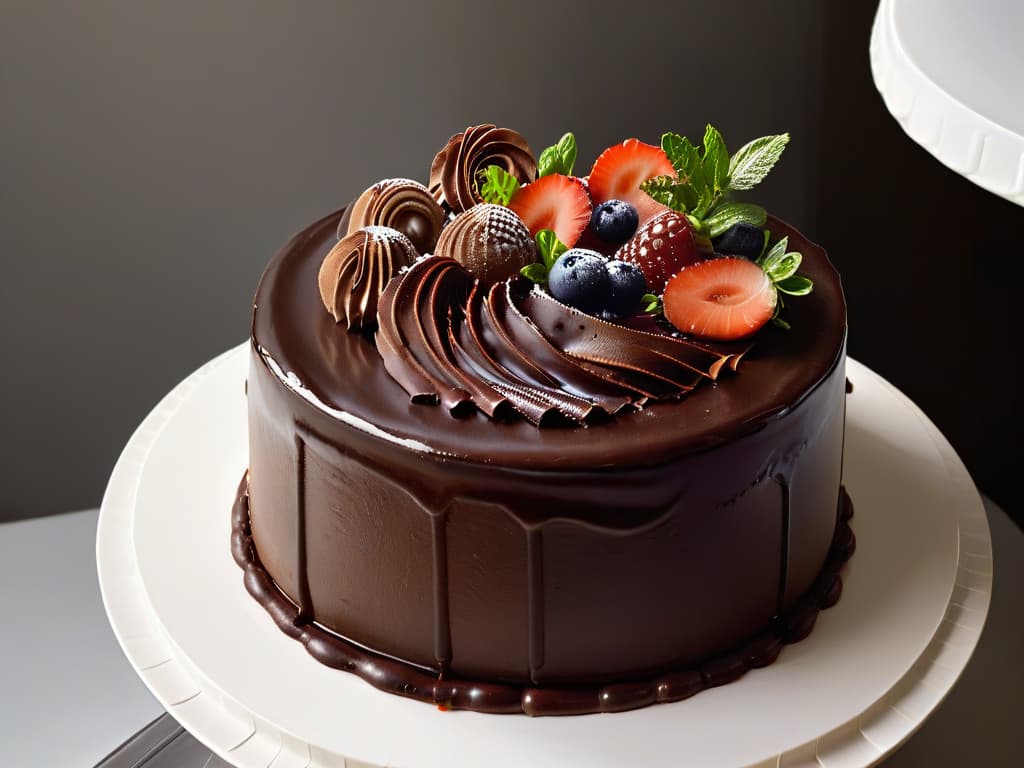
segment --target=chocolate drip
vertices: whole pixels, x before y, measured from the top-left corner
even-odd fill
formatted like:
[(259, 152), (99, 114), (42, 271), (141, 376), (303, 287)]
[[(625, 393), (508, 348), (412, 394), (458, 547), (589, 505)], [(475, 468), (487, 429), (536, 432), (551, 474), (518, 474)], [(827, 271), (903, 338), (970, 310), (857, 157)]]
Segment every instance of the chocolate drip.
[(308, 567), (305, 482), (306, 476), (306, 445), (301, 435), (295, 434), (296, 460), (296, 513), (297, 531), (296, 571), (298, 586), (298, 603), (295, 621), (299, 624), (310, 621), (314, 615), (309, 582)]
[(782, 523), (781, 527), (780, 562), (780, 569), (776, 614), (781, 614), (785, 605), (786, 591), (789, 579), (790, 539), (791, 533), (791, 507), (790, 484), (788, 479), (785, 475), (779, 474), (774, 477), (775, 482), (779, 485), (781, 492), (781, 513)]
[(431, 527), (433, 563), (435, 644), (434, 653), (436, 663), (442, 678), (451, 661), (452, 655), (451, 632), (448, 599), (449, 593), (447, 567), (448, 561), (446, 532), (447, 512), (431, 514)]
[[(749, 670), (765, 666), (777, 659), (783, 645), (803, 639), (812, 629), (819, 611), (835, 605), (842, 593), (841, 569), (855, 549), (855, 538), (848, 523), (854, 511), (845, 488), (840, 491), (835, 534), (826, 562), (809, 590), (764, 629), (733, 650), (698, 664), (668, 671), (651, 678), (595, 685), (537, 687), (532, 685), (456, 679), (368, 651), (314, 623), (303, 624), (296, 619), (296, 606), (280, 591), (263, 567), (251, 538), (247, 476), (243, 477), (232, 511), (232, 556), (243, 570), (245, 588), (263, 606), (280, 629), (303, 644), (309, 654), (327, 666), (354, 674), (380, 690), (434, 704), (444, 709), (464, 709), (494, 714), (569, 715), (621, 711), (685, 699), (707, 688), (731, 682)], [(531, 673), (543, 663), (543, 657), (535, 654), (531, 642)], [(543, 605), (534, 603), (533, 610), (543, 611)], [(536, 539), (539, 559), (540, 536)]]
[(527, 544), (528, 598), (527, 612), (528, 618), (528, 634), (529, 674), (531, 683), (537, 683), (538, 673), (544, 664), (544, 649), (545, 645), (544, 630), (544, 582), (542, 529), (534, 526), (528, 533)]

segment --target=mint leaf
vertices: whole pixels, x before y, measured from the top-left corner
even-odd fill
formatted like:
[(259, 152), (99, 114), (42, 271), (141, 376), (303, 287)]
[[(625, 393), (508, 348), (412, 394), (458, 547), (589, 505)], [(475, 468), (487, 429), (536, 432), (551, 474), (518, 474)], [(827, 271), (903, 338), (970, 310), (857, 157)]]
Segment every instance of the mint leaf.
[(518, 191), (519, 185), (518, 179), (497, 165), (491, 165), (479, 173), (480, 181), (479, 193), (483, 202), (507, 206), (513, 195)]
[(750, 190), (764, 179), (778, 160), (789, 141), (790, 137), (788, 133), (783, 134), (761, 137), (750, 142), (739, 149), (731, 158), (729, 170), (729, 190)]
[(736, 224), (745, 222), (758, 227), (765, 225), (767, 215), (765, 209), (755, 204), (749, 203), (723, 202), (714, 207), (704, 222), (710, 237), (717, 237)]
[(677, 173), (678, 183), (693, 187), (699, 198), (709, 187), (704, 171), (699, 151), (692, 144), (688, 138), (672, 133), (667, 133), (662, 136), (662, 147)]
[(772, 246), (757, 262), (767, 273), (768, 269), (768, 264), (773, 262), (784, 255), (788, 246), (788, 236), (785, 236)]
[(544, 285), (547, 281), (547, 276), (548, 270), (545, 265), (538, 262), (534, 262), (521, 268), (520, 273), (521, 275), (532, 282)]
[(558, 239), (554, 231), (549, 229), (540, 230), (535, 236), (535, 239), (541, 259), (546, 270), (550, 270), (561, 254), (568, 250), (567, 246)]
[(783, 297), (776, 290), (776, 302), (771, 321), (773, 325), (787, 331), (791, 329), (791, 325), (781, 317), (781, 313), (784, 307)]
[(794, 276), (802, 261), (802, 255), (798, 252), (787, 252), (788, 237), (783, 237), (762, 257), (757, 262), (773, 282), (777, 284)]
[(693, 215), (699, 219), (703, 219), (715, 203), (718, 196), (710, 185), (706, 185), (698, 189), (698, 200), (696, 205), (693, 210)]
[(556, 144), (543, 150), (538, 159), (538, 178), (552, 174), (559, 174), (571, 176), (577, 155), (577, 144), (573, 133), (567, 131)]
[(776, 305), (772, 320), (772, 324), (787, 330), (791, 327), (780, 315), (784, 306), (783, 295), (802, 296), (809, 294), (813, 289), (813, 280), (796, 273), (802, 261), (802, 255), (798, 252), (788, 252), (788, 237), (783, 237), (771, 247), (756, 262), (765, 272), (776, 291)]
[(640, 188), (656, 201), (678, 212), (685, 213), (696, 208), (699, 202), (699, 195), (694, 188), (686, 184), (682, 184), (675, 178), (671, 176), (658, 176), (642, 183)]
[(641, 297), (640, 303), (643, 308), (642, 311), (648, 314), (661, 314), (663, 310), (661, 299), (657, 295), (648, 293)]
[(666, 154), (678, 174), (685, 165), (684, 157), (691, 149), (695, 154), (696, 150), (691, 144), (687, 138), (675, 133), (668, 132), (662, 135), (661, 142), (662, 149)]
[(705, 177), (710, 187), (718, 194), (728, 188), (730, 160), (727, 148), (723, 138), (717, 129), (708, 123), (703, 140), (703, 153), (702, 164)]
[(811, 293), (813, 289), (813, 282), (808, 278), (798, 275), (793, 275), (775, 283), (777, 290), (792, 296), (802, 296)]
[(793, 276), (796, 272), (802, 260), (802, 255), (798, 252), (788, 252), (774, 260), (771, 264), (765, 264), (764, 269), (772, 281), (777, 284)]

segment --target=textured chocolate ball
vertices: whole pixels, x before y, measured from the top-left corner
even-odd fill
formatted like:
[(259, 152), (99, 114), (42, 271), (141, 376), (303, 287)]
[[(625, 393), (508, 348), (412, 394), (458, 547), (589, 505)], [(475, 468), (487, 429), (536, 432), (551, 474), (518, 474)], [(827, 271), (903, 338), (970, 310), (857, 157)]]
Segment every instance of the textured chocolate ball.
[(527, 227), (517, 215), (508, 208), (492, 204), (478, 204), (461, 213), (443, 229), (437, 243), (435, 254), (454, 259), (472, 273), (486, 287), (518, 274), (521, 268), (535, 261), (537, 256), (536, 245)]

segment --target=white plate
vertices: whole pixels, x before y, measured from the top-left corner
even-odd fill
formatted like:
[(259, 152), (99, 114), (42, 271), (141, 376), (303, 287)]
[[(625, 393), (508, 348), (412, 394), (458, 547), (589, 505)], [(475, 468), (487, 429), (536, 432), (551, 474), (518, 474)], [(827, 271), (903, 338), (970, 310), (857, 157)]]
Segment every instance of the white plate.
[(97, 542), (100, 583), (111, 624), (133, 666), (160, 701), (186, 727), (223, 758), (239, 766), (394, 766), (402, 768), (547, 765), (642, 766), (872, 766), (912, 733), (952, 687), (973, 651), (987, 612), (991, 587), (991, 546), (981, 500), (959, 459), (935, 428), (908, 399), (868, 369), (851, 360), (844, 480), (854, 501), (858, 550), (844, 572), (845, 591), (838, 605), (822, 613), (809, 639), (785, 648), (775, 664), (681, 702), (611, 715), (541, 718), (438, 711), (430, 705), (382, 693), (353, 676), (320, 665), (279, 630), (244, 590), (241, 572), (229, 553), (230, 508), (247, 460), (244, 384), (248, 345), (241, 345), (207, 364), (172, 391), (143, 422), (116, 465), (102, 505)]

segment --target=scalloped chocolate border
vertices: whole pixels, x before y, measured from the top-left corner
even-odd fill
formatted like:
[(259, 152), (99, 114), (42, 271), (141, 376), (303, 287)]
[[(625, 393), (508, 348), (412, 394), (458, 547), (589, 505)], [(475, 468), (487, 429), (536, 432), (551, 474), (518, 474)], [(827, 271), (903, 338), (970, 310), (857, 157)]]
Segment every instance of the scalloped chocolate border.
[(297, 608), (278, 588), (261, 564), (252, 539), (249, 521), (247, 474), (241, 481), (232, 510), (231, 552), (237, 564), (243, 569), (245, 589), (265, 608), (282, 632), (300, 641), (313, 657), (327, 666), (352, 673), (380, 690), (431, 703), (442, 709), (462, 709), (496, 714), (569, 715), (621, 711), (685, 699), (705, 689), (732, 682), (751, 669), (767, 666), (776, 660), (783, 645), (804, 639), (812, 630), (819, 612), (837, 603), (842, 593), (841, 568), (855, 551), (855, 537), (848, 522), (853, 514), (852, 502), (845, 488), (841, 486), (836, 530), (826, 562), (809, 591), (788, 610), (740, 648), (692, 667), (672, 670), (651, 679), (570, 687), (532, 687), (523, 685), (456, 679), (440, 679), (434, 672), (374, 653), (350, 642), (315, 623), (297, 621)]

